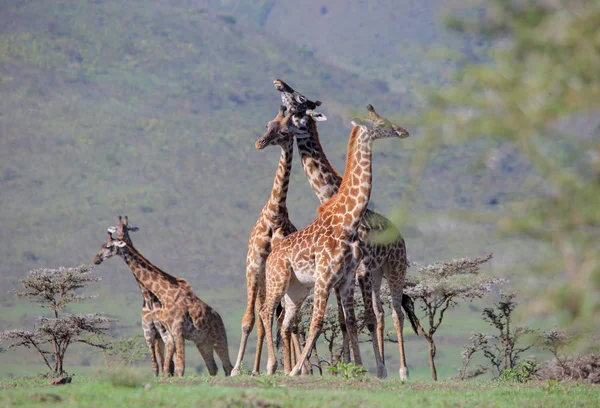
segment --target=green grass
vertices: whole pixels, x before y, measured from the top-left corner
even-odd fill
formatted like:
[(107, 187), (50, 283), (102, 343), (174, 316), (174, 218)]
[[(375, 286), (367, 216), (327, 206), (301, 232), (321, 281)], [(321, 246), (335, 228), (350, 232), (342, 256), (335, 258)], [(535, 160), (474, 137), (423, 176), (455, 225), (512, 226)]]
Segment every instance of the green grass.
[(55, 387), (45, 385), (43, 380), (16, 380), (0, 384), (0, 404), (6, 407), (29, 406), (52, 406), (71, 407), (108, 406), (151, 407), (175, 406), (254, 407), (290, 407), (294, 406), (311, 407), (359, 407), (370, 406), (380, 407), (415, 406), (450, 407), (459, 406), (497, 407), (516, 406), (543, 407), (576, 407), (597, 405), (600, 394), (599, 387), (567, 384), (543, 383), (531, 385), (502, 384), (493, 382), (441, 382), (437, 383), (390, 380), (382, 381), (372, 378), (357, 380), (343, 380), (331, 377), (290, 378), (278, 376), (269, 381), (264, 381), (264, 377), (252, 377), (245, 376), (236, 378), (185, 377), (181, 379), (165, 380), (151, 380), (137, 387), (126, 385), (114, 385), (106, 378), (76, 377), (70, 385)]

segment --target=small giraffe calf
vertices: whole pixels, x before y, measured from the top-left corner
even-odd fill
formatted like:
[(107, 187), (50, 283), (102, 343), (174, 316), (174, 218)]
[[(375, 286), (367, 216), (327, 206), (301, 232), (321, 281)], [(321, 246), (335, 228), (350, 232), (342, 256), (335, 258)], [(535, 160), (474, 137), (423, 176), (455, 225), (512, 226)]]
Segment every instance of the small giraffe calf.
[(175, 375), (183, 376), (185, 369), (185, 339), (193, 341), (202, 356), (208, 371), (212, 375), (216, 375), (218, 370), (213, 354), (215, 350), (222, 363), (226, 376), (229, 376), (233, 367), (229, 359), (227, 338), (224, 324), (218, 312), (196, 296), (187, 281), (168, 274), (152, 264), (146, 259), (128, 242), (117, 239), (113, 240), (110, 227), (107, 240), (94, 258), (93, 263), (97, 265), (115, 255), (121, 256), (131, 270), (139, 284), (156, 296), (162, 305), (160, 310), (153, 313), (162, 325), (167, 328), (168, 335), (165, 340), (165, 353), (163, 365), (163, 373), (168, 373), (171, 360), (175, 353)]

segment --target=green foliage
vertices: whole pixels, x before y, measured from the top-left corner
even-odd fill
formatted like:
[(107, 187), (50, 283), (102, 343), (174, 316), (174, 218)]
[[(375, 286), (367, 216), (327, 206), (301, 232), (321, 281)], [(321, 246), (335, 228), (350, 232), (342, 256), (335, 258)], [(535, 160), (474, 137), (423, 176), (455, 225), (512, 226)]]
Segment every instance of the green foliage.
[(537, 371), (537, 362), (528, 360), (519, 362), (514, 368), (505, 369), (502, 373), (498, 378), (499, 381), (507, 382), (511, 382), (524, 383), (529, 381), (533, 379)]
[(368, 372), (363, 366), (354, 364), (353, 362), (347, 363), (342, 361), (338, 361), (336, 365), (331, 366), (328, 368), (329, 372), (333, 375), (338, 375), (345, 379), (353, 379), (364, 375)]
[(544, 272), (532, 289), (537, 301), (536, 310), (560, 314), (562, 321), (581, 333), (598, 326), (600, 256), (597, 243), (600, 239), (600, 159), (600, 141), (597, 118), (600, 107), (600, 39), (597, 28), (600, 21), (600, 3), (592, 0), (528, 1), (520, 2), (495, 0), (488, 2), (478, 2), (481, 12), (472, 18), (461, 15), (452, 19), (452, 27), (459, 31), (484, 38), (495, 44), (484, 61), (463, 60), (454, 85), (433, 93), (426, 113), (422, 118), (424, 134), (422, 145), (426, 150), (435, 142), (450, 143), (491, 139), (496, 146), (489, 149), (484, 160), (490, 171), (495, 169), (494, 157), (503, 156), (502, 149), (512, 148), (533, 166), (541, 191), (536, 197), (516, 202), (503, 212), (486, 220), (495, 222), (502, 231), (513, 236), (528, 237), (550, 247), (552, 252), (536, 270)]
[[(464, 379), (474, 377), (467, 372), (467, 367), (476, 353), (482, 353), (488, 361), (488, 365), (479, 367), (477, 375), (489, 370), (497, 378), (515, 378), (526, 375), (529, 365), (534, 364), (531, 360), (521, 360), (521, 355), (532, 348), (536, 343), (527, 338), (532, 336), (537, 332), (525, 326), (515, 326), (513, 313), (518, 304), (515, 299), (517, 293), (501, 293), (500, 300), (494, 304), (495, 308), (485, 308), (482, 313), (483, 319), (496, 330), (496, 334), (473, 333), (470, 339), (472, 344), (466, 345), (462, 355), (463, 365), (459, 372), (459, 378)], [(535, 373), (535, 364), (532, 370), (531, 376)], [(518, 370), (517, 367), (522, 363), (528, 363), (523, 365)], [(528, 344), (523, 345), (524, 341)]]
[(143, 335), (136, 335), (136, 336), (114, 339), (110, 341), (106, 344), (106, 348), (104, 352), (111, 357), (118, 366), (128, 366), (136, 362), (147, 359), (148, 353), (148, 347)]

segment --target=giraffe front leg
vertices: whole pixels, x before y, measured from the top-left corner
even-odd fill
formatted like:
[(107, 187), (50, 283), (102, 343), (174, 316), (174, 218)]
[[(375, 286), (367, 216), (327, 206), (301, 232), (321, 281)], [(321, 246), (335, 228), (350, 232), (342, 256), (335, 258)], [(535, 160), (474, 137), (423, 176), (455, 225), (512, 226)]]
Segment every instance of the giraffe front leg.
[(298, 315), (300, 308), (309, 291), (296, 281), (291, 283), (288, 289), (288, 292), (285, 297), (285, 312), (281, 328), (283, 342), (284, 364), (284, 371), (286, 374), (290, 372), (297, 362), (297, 359), (300, 354), (297, 333), (292, 333), (297, 329)]
[[(259, 285), (261, 265), (247, 262), (248, 264), (246, 269), (247, 291), (247, 303), (245, 312), (242, 318), (241, 327), (241, 338), (237, 358), (233, 369), (231, 373), (232, 376), (239, 375), (245, 352), (249, 335), (251, 333), (255, 323), (255, 311)], [(250, 253), (247, 257), (253, 257)], [(257, 353), (260, 352), (257, 348)]]
[(294, 376), (300, 374), (304, 364), (316, 341), (323, 327), (323, 319), (328, 298), (332, 286), (331, 279), (327, 282), (318, 282), (322, 285), (315, 285), (313, 297), (314, 301), (313, 310), (308, 336), (302, 353), (289, 375)]

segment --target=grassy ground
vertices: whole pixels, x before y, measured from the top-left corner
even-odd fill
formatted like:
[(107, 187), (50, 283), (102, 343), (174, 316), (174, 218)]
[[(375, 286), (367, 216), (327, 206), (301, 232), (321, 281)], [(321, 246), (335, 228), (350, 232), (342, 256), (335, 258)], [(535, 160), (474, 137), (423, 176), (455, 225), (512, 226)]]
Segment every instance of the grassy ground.
[(597, 406), (600, 398), (600, 388), (596, 386), (552, 383), (536, 383), (527, 385), (492, 382), (404, 382), (394, 379), (381, 381), (372, 377), (345, 380), (333, 377), (306, 377), (290, 378), (282, 376), (245, 376), (233, 378), (188, 377), (168, 380), (144, 379), (131, 380), (131, 375), (125, 379), (116, 375), (105, 374), (95, 377), (76, 377), (70, 385), (56, 387), (47, 385), (47, 381), (38, 379), (16, 380), (0, 384), (0, 404), (5, 407), (22, 406), (50, 406), (73, 407), (105, 406), (152, 407), (176, 406), (247, 407), (285, 407), (290, 406), (319, 407), (325, 404), (330, 407), (370, 407), (421, 406), (470, 406), (493, 407), (519, 406), (540, 407), (570, 407)]

